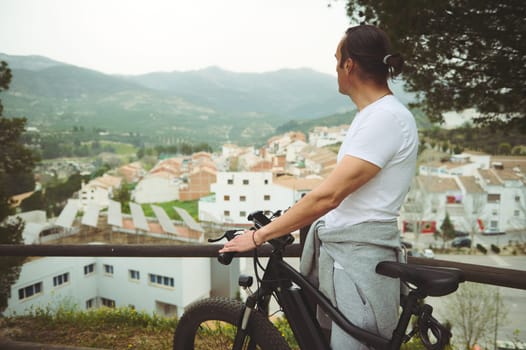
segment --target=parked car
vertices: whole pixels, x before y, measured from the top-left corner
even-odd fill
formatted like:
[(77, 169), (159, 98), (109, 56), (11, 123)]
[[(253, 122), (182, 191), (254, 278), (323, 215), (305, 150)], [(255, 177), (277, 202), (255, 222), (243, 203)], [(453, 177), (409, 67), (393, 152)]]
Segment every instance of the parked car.
[(506, 233), (506, 232), (495, 230), (497, 229), (489, 229), (487, 230), (482, 232), (483, 235), (505, 235)]
[(458, 237), (454, 239), (451, 245), (454, 247), (458, 248), (461, 247), (466, 247), (470, 248), (472, 243), (471, 239), (466, 237)]
[(424, 249), (423, 253), (423, 257), (432, 259), (433, 257), (434, 259), (434, 254), (433, 250), (428, 248), (429, 249)]
[(469, 236), (469, 233), (462, 231), (455, 231), (455, 237), (464, 237)]

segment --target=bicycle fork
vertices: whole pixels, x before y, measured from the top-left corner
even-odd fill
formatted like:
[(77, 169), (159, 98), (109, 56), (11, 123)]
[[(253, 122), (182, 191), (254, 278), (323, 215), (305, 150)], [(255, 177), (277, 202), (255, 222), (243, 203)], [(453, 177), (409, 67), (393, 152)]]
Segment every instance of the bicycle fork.
[[(249, 289), (252, 284), (252, 277), (241, 275), (239, 278), (239, 286), (246, 290), (248, 294), (247, 300), (245, 302), (243, 311), (237, 324), (238, 326), (233, 346), (233, 350), (239, 350), (243, 349), (243, 344), (245, 343), (248, 332), (249, 323), (253, 312), (268, 312), (269, 297), (259, 297), (261, 290), (259, 289), (254, 293)], [(255, 350), (257, 345), (255, 340), (251, 336), (247, 349), (251, 350)], [(259, 310), (256, 310), (256, 303), (259, 307)]]
[[(254, 311), (255, 302), (252, 302), (250, 306), (249, 302), (250, 298), (249, 298), (246, 303), (240, 319), (238, 322), (237, 332), (235, 337), (233, 346), (233, 350), (242, 349), (247, 337), (248, 333), (248, 327), (251, 316)], [(252, 350), (256, 350), (256, 343), (254, 339), (250, 338), (248, 349)]]

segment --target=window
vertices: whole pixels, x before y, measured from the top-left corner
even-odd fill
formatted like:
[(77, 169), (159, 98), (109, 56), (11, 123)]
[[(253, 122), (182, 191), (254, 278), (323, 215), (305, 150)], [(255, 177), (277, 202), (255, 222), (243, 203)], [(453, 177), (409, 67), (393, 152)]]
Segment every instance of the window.
[(136, 270), (131, 270), (130, 268), (129, 273), (129, 277), (131, 280), (135, 280), (136, 281), (140, 280), (140, 272)]
[(42, 282), (39, 282), (32, 285), (22, 288), (18, 289), (19, 300), (22, 300), (39, 294), (42, 293)]
[(268, 179), (265, 179), (264, 182), (265, 186), (266, 185), (269, 183)]
[(488, 203), (499, 203), (500, 201), (500, 194), (489, 194), (488, 193), (487, 198)]
[(246, 211), (240, 211), (239, 216), (243, 218), (247, 217), (246, 216)]
[(102, 297), (101, 296), (101, 301), (102, 305), (111, 308), (115, 308), (115, 302), (114, 300)]
[(269, 196), (271, 195), (264, 195), (264, 199), (265, 201), (269, 201), (271, 197)]
[(174, 286), (174, 279), (170, 277), (153, 274), (149, 274), (149, 280), (150, 284), (164, 286), (173, 288)]
[(94, 303), (96, 302), (95, 298), (90, 298), (92, 299), (88, 299), (85, 304), (86, 308), (86, 309), (90, 309), (94, 307), (95, 307), (96, 304)]
[(462, 196), (460, 195), (450, 195), (446, 196), (446, 203), (449, 204), (457, 204), (462, 203)]
[(242, 183), (244, 184), (242, 185), (248, 185), (249, 184), (249, 180), (248, 179), (244, 179)]
[(233, 183), (233, 179), (228, 179), (227, 182), (228, 185), (232, 185)]
[(518, 210), (514, 210), (514, 216), (516, 217), (520, 216), (520, 211)]
[(246, 200), (246, 196), (240, 196), (239, 199), (241, 202), (245, 202)]
[(63, 274), (56, 276), (53, 277), (53, 286), (56, 287), (69, 282), (69, 273), (63, 273)]
[(104, 273), (109, 275), (113, 275), (114, 271), (113, 265), (104, 264), (103, 266), (104, 270)]
[(94, 272), (95, 265), (93, 262), (92, 264), (86, 265), (84, 267), (84, 275), (86, 275), (90, 274)]
[(229, 217), (230, 215), (230, 211), (226, 210), (225, 210), (223, 214), (225, 217)]
[(228, 195), (224, 195), (224, 201), (229, 201), (230, 200), (230, 196)]
[(520, 202), (520, 196), (516, 195), (515, 198), (515, 202)]

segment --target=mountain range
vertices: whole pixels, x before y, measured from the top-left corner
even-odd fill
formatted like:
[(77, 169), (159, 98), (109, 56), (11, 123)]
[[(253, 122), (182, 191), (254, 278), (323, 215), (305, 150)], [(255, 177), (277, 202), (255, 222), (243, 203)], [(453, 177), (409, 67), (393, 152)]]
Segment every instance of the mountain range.
[[(152, 143), (166, 143), (182, 141), (194, 143), (206, 142), (214, 146), (227, 142), (243, 144), (256, 144), (279, 132), (294, 128), (307, 132), (314, 125), (336, 125), (350, 122), (355, 112), (352, 101), (338, 93), (336, 77), (308, 69), (286, 69), (265, 73), (236, 73), (213, 67), (192, 71), (156, 72), (133, 76), (111, 75), (64, 63), (40, 56), (14, 56), (0, 53), (0, 59), (7, 62), (13, 74), (10, 88), (1, 95), (5, 116), (27, 117), (29, 126), (52, 132), (77, 127), (102, 129), (112, 133), (141, 135)], [(406, 93), (400, 84), (395, 84), (391, 87), (404, 104), (414, 100), (414, 95)], [(419, 116), (418, 123), (426, 123), (426, 119)]]

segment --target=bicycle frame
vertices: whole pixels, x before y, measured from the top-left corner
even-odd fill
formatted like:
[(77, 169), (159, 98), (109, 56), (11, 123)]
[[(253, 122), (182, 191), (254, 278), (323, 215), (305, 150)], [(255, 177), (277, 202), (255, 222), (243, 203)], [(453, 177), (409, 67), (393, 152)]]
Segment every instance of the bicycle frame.
[(274, 251), (270, 257), (262, 279), (260, 288), (247, 298), (246, 307), (253, 308), (256, 304), (259, 311), (268, 314), (268, 306), (271, 295), (275, 294), (301, 349), (313, 348), (318, 349), (331, 349), (323, 334), (319, 323), (316, 318), (316, 312), (312, 308), (309, 300), (320, 306), (323, 311), (340, 327), (350, 335), (362, 342), (378, 350), (399, 349), (405, 335), (405, 331), (410, 321), (412, 306), (416, 305), (417, 295), (410, 295), (407, 300), (392, 339), (387, 339), (356, 326), (351, 322), (315, 287), (303, 276), (285, 261), (279, 251)]
[[(301, 349), (329, 349), (330, 347), (316, 316), (316, 311), (318, 307), (335, 323), (348, 334), (362, 343), (379, 350), (399, 350), (402, 343), (408, 340), (418, 331), (425, 347), (431, 350), (441, 350), (451, 338), (451, 333), (432, 316), (432, 307), (426, 304), (419, 306), (419, 301), (428, 296), (444, 296), (456, 290), (459, 283), (465, 280), (461, 272), (454, 269), (444, 269), (429, 267), (408, 271), (407, 265), (387, 265), (380, 261), (376, 268), (377, 273), (402, 280), (409, 287), (410, 293), (401, 297), (402, 311), (392, 335), (389, 339), (361, 328), (351, 322), (313, 285), (295, 269), (283, 260), (283, 252), (286, 245), (292, 243), (293, 238), (290, 234), (269, 241), (273, 248), (262, 279), (258, 278), (256, 265), (256, 275), (260, 284), (259, 288), (247, 298), (244, 309), (238, 323), (233, 349), (241, 349), (247, 334), (247, 327), (252, 312), (261, 312), (268, 317), (270, 298), (275, 295)], [(256, 229), (269, 223), (270, 219), (260, 211), (249, 214), (248, 219), (254, 221)], [(225, 265), (229, 264), (235, 253), (220, 253), (218, 260)], [(418, 325), (406, 336), (406, 330), (413, 315), (418, 315)], [(236, 230), (230, 230), (218, 239), (210, 239), (211, 242), (226, 238), (230, 240), (236, 236)], [(429, 341), (428, 330), (436, 337), (436, 342)], [(251, 339), (248, 349), (254, 349), (255, 345)], [(257, 249), (254, 253), (254, 263), (257, 263)]]

